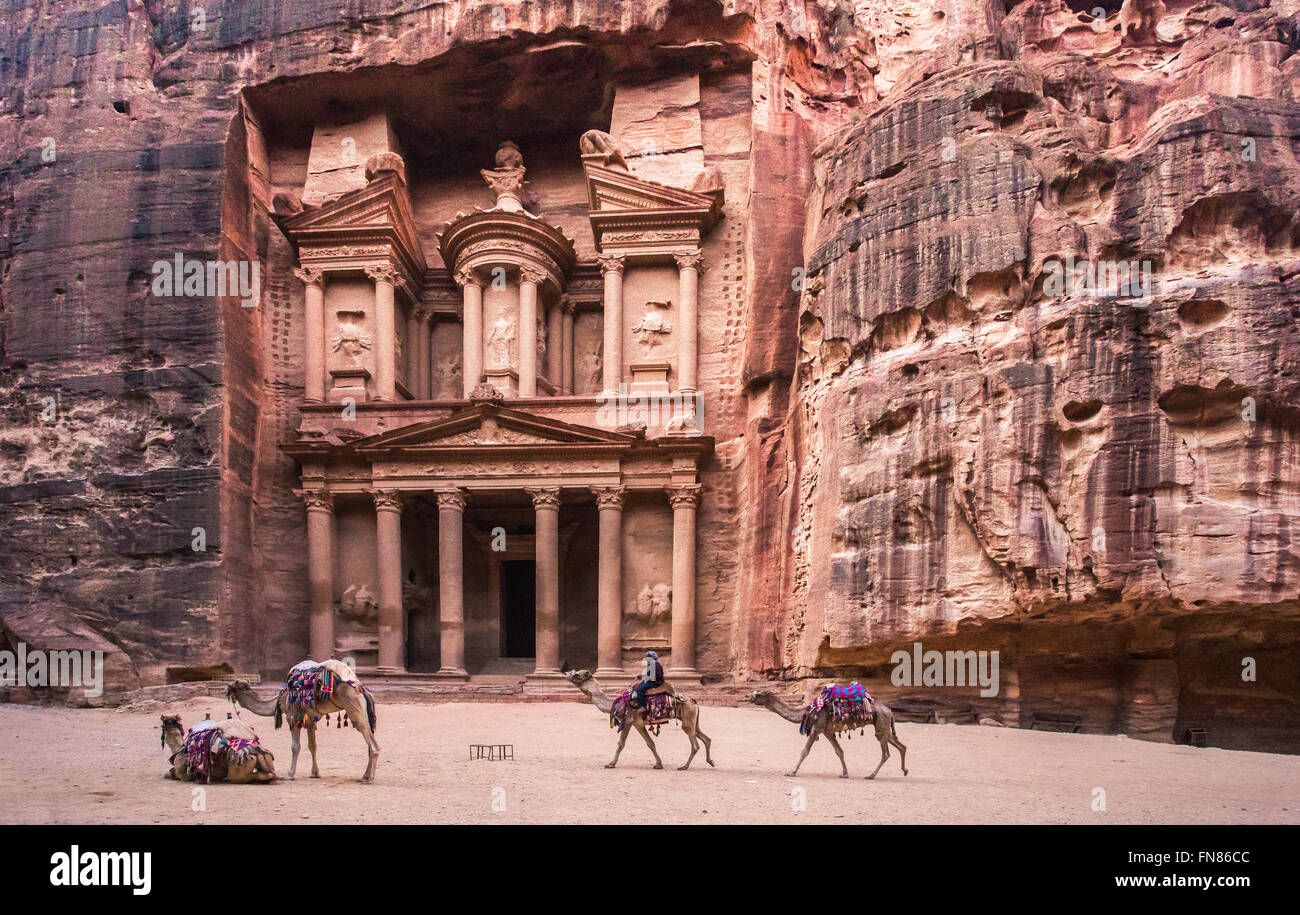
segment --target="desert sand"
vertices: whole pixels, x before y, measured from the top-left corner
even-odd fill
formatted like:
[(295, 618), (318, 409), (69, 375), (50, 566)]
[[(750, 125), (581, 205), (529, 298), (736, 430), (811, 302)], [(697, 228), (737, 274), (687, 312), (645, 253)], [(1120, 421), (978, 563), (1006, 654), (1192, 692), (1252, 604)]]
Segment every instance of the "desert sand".
[[(0, 706), (0, 822), (9, 823), (1024, 823), (1300, 823), (1300, 757), (1158, 744), (1114, 736), (1060, 734), (980, 726), (899, 724), (911, 774), (903, 778), (895, 753), (875, 781), (864, 780), (879, 760), (878, 743), (859, 736), (844, 744), (851, 777), (841, 780), (835, 754), (819, 740), (797, 778), (785, 777), (803, 747), (796, 726), (758, 708), (704, 707), (700, 724), (713, 739), (714, 769), (699, 754), (688, 772), (675, 771), (688, 755), (688, 741), (675, 724), (665, 728), (658, 744), (666, 769), (654, 771), (649, 751), (634, 733), (616, 770), (602, 768), (612, 757), (617, 735), (594, 707), (575, 703), (380, 704), (378, 736), (382, 751), (374, 786), (358, 784), (366, 759), (363, 741), (353, 729), (320, 731), (320, 779), (312, 779), (305, 739), (297, 779), (269, 785), (196, 785), (164, 780), (166, 754), (160, 746), (159, 714), (180, 713), (188, 726), (209, 713), (223, 719), (230, 707), (220, 700), (200, 699), (139, 711)], [(289, 731), (242, 710), (274, 755), (280, 775), (288, 773)], [(470, 743), (512, 743), (514, 761), (469, 760)], [(1098, 788), (1104, 790), (1105, 810), (1095, 809)]]

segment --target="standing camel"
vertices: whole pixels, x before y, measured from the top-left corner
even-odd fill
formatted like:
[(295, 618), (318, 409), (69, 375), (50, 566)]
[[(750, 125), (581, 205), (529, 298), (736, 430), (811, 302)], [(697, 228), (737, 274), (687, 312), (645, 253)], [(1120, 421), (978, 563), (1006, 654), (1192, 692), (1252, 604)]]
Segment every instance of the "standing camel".
[[(274, 782), (277, 778), (274, 768), (273, 755), (256, 743), (245, 753), (232, 753), (228, 742), (223, 742), (219, 750), (213, 754), (211, 771), (208, 775), (209, 781), (224, 781), (235, 784)], [(165, 778), (193, 782), (203, 776), (190, 767), (184, 744), (185, 731), (179, 716), (162, 715), (162, 743), (170, 752), (171, 769), (166, 773)], [(239, 738), (256, 741), (256, 734), (250, 726), (235, 719), (230, 719), (219, 726), (226, 739)]]
[[(711, 758), (711, 739), (699, 728), (699, 707), (696, 701), (677, 693), (670, 685), (669, 690), (674, 700), (674, 709), (691, 744), (691, 752), (685, 764), (678, 771), (686, 770), (699, 750), (699, 742), (703, 740), (707, 762), (712, 768), (715, 764)], [(628, 736), (633, 727), (639, 732), (654, 756), (655, 762), (654, 769), (662, 769), (663, 765), (653, 740), (648, 732), (646, 720), (642, 710), (629, 706), (620, 733), (616, 752), (612, 761), (604, 768), (615, 768)], [(566, 671), (564, 676), (589, 698), (598, 709), (606, 714), (610, 714), (613, 702), (605, 693), (590, 670)]]
[[(810, 733), (795, 769), (787, 774), (791, 777), (795, 776), (814, 743), (824, 734), (839, 758), (842, 768), (842, 778), (848, 778), (848, 772), (843, 751), (835, 735), (839, 732), (856, 730), (862, 726), (832, 719), (832, 704), (826, 703), (812, 722)], [(891, 710), (882, 703), (868, 697), (866, 701), (872, 713), (875, 733), (882, 750), (882, 757), (876, 769), (867, 779), (874, 779), (889, 757), (889, 745), (893, 743), (899, 750), (903, 775), (908, 775), (905, 763), (906, 747), (897, 737), (894, 716)], [(802, 725), (806, 710), (791, 706), (769, 690), (755, 690), (748, 695), (747, 701), (765, 707), (789, 721)]]
[[(306, 727), (309, 749), (312, 759), (311, 778), (320, 778), (316, 750), (316, 720), (310, 715), (301, 720), (291, 705), (287, 686), (279, 691), (274, 698), (261, 699), (246, 681), (238, 680), (227, 686), (226, 695), (231, 701), (258, 715), (275, 717), (275, 728), (281, 727), (284, 718), (288, 718), (291, 736), (292, 758), (287, 779), (294, 780), (300, 748), (300, 730)], [(372, 694), (360, 684), (353, 685), (342, 679), (335, 688), (330, 698), (318, 700), (314, 710), (321, 716), (334, 713), (345, 713), (363, 737), (368, 747), (368, 765), (360, 781), (363, 785), (373, 783), (380, 748), (373, 734), (377, 724), (375, 703)]]

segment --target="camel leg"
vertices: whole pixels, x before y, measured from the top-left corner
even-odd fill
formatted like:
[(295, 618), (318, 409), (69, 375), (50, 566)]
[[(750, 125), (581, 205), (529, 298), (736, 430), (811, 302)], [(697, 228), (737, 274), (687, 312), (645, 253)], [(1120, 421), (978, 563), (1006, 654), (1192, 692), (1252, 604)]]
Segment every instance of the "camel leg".
[(291, 749), (292, 755), (290, 768), (286, 780), (292, 780), (295, 778), (296, 768), (301, 747), (301, 737), (300, 732), (301, 728), (298, 723), (290, 723), (291, 743)]
[(642, 726), (638, 726), (638, 730), (653, 754), (655, 761), (654, 769), (663, 769), (662, 761), (658, 755), (656, 747), (646, 728)]
[(848, 778), (848, 773), (844, 753), (840, 744), (834, 734), (828, 731), (825, 735), (838, 757), (842, 767), (842, 778)]
[(902, 767), (903, 774), (906, 776), (908, 773), (905, 763), (906, 749), (905, 745), (895, 736), (891, 736), (888, 741), (900, 750), (900, 763)]
[(809, 753), (812, 746), (818, 738), (819, 733), (815, 729), (809, 736), (798, 762), (793, 771), (787, 773), (788, 777), (792, 777), (796, 776), (799, 769)]
[(696, 735), (698, 724), (698, 714), (695, 710), (683, 715), (682, 720), (682, 726), (691, 744), (691, 751), (685, 764), (677, 769), (683, 771), (688, 769), (691, 762), (699, 749), (699, 742)]
[(368, 715), (365, 708), (365, 700), (362, 696), (358, 704), (360, 708), (351, 708), (348, 712), (367, 744), (369, 757), (366, 770), (360, 782), (366, 784), (373, 783), (375, 772), (380, 751), (379, 746), (370, 728)]
[(697, 705), (694, 711), (693, 730), (695, 735), (704, 745), (706, 757), (706, 761), (712, 768), (715, 765), (711, 757), (711, 740), (702, 730), (699, 725), (699, 709)]
[(631, 725), (625, 725), (620, 732), (615, 755), (613, 759), (610, 763), (606, 764), (605, 768), (614, 768), (624, 747), (627, 737), (631, 729)]
[(306, 725), (308, 740), (308, 747), (311, 755), (312, 763), (311, 778), (320, 778), (317, 762), (316, 729), (315, 722), (311, 722)]
[(889, 757), (889, 743), (888, 739), (881, 739), (882, 757), (880, 762), (873, 773), (865, 778), (869, 780), (874, 779)]

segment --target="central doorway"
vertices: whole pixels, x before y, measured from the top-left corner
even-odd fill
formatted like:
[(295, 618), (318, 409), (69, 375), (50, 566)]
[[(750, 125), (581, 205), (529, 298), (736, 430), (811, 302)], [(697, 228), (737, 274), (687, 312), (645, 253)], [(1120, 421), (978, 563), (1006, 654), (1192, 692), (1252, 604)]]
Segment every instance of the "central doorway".
[(536, 630), (536, 565), (534, 560), (503, 560), (501, 564), (500, 584), (501, 588), (501, 656), (507, 658), (534, 658), (536, 654), (535, 642)]

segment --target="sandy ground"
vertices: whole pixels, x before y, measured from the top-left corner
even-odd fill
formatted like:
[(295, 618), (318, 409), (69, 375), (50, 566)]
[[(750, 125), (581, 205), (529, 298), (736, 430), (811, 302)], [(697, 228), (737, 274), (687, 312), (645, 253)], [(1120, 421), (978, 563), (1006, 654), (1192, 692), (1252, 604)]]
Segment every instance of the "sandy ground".
[[(686, 773), (674, 770), (688, 756), (688, 739), (672, 724), (658, 741), (666, 769), (655, 772), (647, 747), (633, 734), (616, 770), (605, 770), (617, 740), (601, 714), (589, 705), (566, 703), (381, 705), (378, 734), (382, 752), (375, 785), (356, 783), (365, 766), (365, 745), (355, 730), (323, 730), (318, 744), (322, 778), (312, 780), (305, 740), (297, 780), (267, 785), (211, 785), (204, 791), (205, 810), (195, 810), (194, 785), (167, 781), (158, 725), (161, 712), (178, 713), (191, 725), (207, 712), (224, 719), (229, 706), (212, 700), (198, 700), (145, 712), (0, 706), (0, 823), (407, 823), (1300, 823), (1300, 757), (1154, 744), (1120, 737), (1046, 733), (978, 726), (899, 724), (911, 774), (904, 779), (895, 753), (875, 781), (864, 780), (880, 758), (874, 739), (855, 737), (845, 745), (851, 779), (840, 779), (835, 755), (824, 740), (817, 743), (797, 779), (785, 778), (803, 746), (795, 726), (760, 708), (703, 708), (701, 725), (712, 738), (716, 769), (706, 765), (702, 751)], [(289, 733), (245, 711), (284, 775), (290, 762)], [(504, 762), (467, 759), (470, 743), (513, 743), (516, 759)], [(1094, 791), (1105, 790), (1105, 811), (1094, 810)]]

